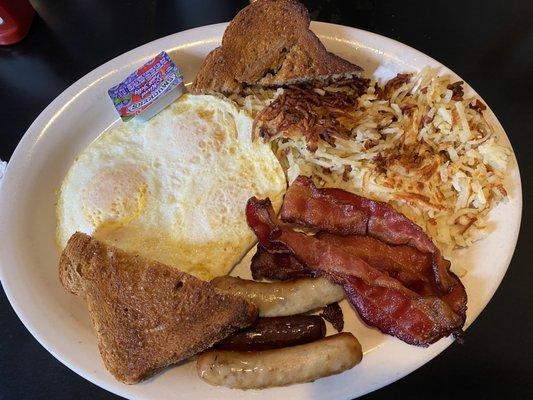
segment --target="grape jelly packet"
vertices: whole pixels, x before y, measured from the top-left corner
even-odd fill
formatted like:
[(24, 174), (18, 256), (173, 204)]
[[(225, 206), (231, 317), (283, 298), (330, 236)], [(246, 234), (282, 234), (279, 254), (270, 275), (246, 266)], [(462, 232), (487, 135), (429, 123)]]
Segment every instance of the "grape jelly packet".
[(134, 117), (138, 120), (143, 121), (147, 121), (179, 97), (183, 92), (183, 76), (179, 69), (170, 58), (167, 53), (163, 51), (134, 72), (123, 81), (117, 85), (109, 89), (108, 93), (116, 109), (123, 121), (126, 121)]

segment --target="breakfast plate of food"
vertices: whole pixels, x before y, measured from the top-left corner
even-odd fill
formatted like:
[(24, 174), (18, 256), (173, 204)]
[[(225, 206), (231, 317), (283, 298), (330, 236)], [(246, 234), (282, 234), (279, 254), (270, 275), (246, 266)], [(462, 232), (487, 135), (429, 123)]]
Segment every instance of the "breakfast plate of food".
[(418, 51), (390, 39), (354, 28), (310, 21), (306, 8), (295, 0), (257, 0), (237, 14), (231, 22), (193, 29), (156, 40), (111, 60), (79, 80), (52, 102), (30, 126), (9, 162), (0, 192), (0, 279), (11, 304), (26, 327), (50, 353), (81, 376), (114, 393), (131, 399), (190, 398), (245, 399), (249, 398), (350, 399), (389, 384), (420, 367), (456, 341), (469, 340), (465, 331), (482, 311), (502, 281), (517, 242), (523, 197), (518, 166), (507, 135), (485, 101), (453, 71)]

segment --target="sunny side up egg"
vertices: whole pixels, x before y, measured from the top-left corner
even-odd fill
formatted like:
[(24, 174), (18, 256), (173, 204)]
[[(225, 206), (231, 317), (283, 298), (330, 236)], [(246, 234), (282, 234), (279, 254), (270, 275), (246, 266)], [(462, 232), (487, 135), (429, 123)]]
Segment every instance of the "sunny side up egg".
[(136, 253), (176, 267), (203, 279), (207, 279), (226, 274), (246, 253), (254, 243), (255, 237), (247, 225), (245, 217), (245, 205), (249, 197), (270, 198), (278, 210), (287, 184), (284, 172), (269, 146), (251, 137), (252, 119), (228, 101), (212, 96), (184, 95), (146, 123), (129, 122), (120, 124), (104, 132), (76, 158), (61, 186), (57, 208), (57, 238), (60, 249), (64, 248), (71, 234), (80, 231), (130, 252)]

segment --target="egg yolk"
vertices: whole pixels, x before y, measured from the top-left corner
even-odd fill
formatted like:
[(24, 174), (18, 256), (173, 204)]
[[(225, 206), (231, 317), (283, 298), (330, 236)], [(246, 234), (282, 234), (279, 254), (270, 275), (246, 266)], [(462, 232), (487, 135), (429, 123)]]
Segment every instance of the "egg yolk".
[(127, 224), (141, 214), (144, 205), (146, 196), (147, 188), (146, 184), (140, 171), (136, 168), (132, 166), (126, 166), (122, 167), (103, 169), (93, 177), (86, 188), (83, 194), (83, 210), (85, 218), (97, 229), (105, 227), (122, 226)]

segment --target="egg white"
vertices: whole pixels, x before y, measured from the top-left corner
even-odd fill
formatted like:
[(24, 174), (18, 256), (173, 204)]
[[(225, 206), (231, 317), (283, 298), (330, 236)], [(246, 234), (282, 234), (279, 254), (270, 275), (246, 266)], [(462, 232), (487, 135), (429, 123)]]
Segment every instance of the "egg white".
[(225, 274), (236, 264), (253, 244), (255, 237), (247, 226), (244, 212), (246, 202), (251, 196), (270, 197), (277, 211), (280, 206), (286, 183), (284, 172), (269, 146), (251, 137), (252, 119), (228, 101), (214, 96), (184, 95), (145, 124), (132, 121), (121, 123), (103, 133), (78, 156), (64, 180), (59, 195), (57, 209), (57, 238), (59, 246), (63, 249), (71, 235), (77, 231), (85, 232), (105, 242), (176, 267), (204, 279)]

